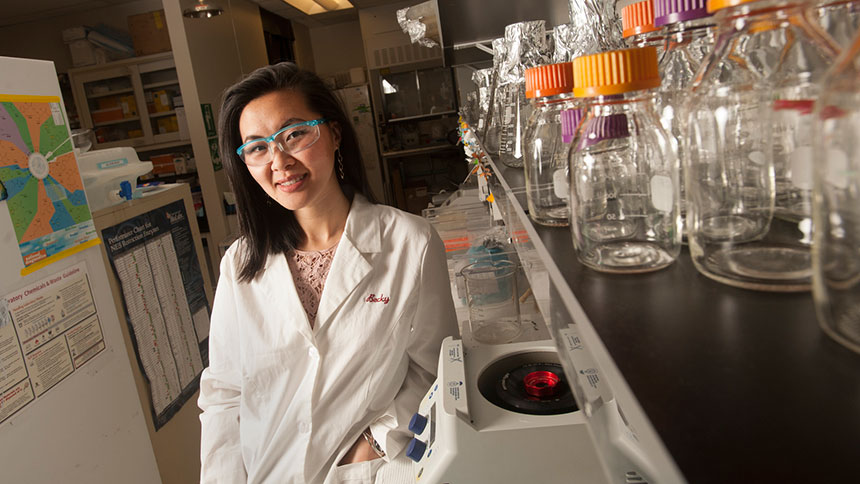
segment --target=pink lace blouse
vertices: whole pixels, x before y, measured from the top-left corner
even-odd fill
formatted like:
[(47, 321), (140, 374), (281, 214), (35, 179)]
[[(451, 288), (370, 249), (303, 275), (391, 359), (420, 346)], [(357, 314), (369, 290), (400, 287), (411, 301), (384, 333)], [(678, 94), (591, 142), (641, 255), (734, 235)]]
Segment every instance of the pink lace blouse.
[(306, 251), (296, 250), (290, 251), (287, 255), (288, 264), (293, 277), (297, 292), (313, 329), (324, 286), (337, 245), (330, 248), (320, 251)]

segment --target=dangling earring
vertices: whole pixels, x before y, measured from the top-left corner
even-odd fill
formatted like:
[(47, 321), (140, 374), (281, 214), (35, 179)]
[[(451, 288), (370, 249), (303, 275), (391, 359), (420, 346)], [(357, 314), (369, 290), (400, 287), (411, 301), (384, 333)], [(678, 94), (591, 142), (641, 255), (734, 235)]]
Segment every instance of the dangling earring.
[(338, 148), (335, 153), (336, 157), (338, 173), (341, 180), (344, 180), (345, 178), (343, 162), (342, 154)]

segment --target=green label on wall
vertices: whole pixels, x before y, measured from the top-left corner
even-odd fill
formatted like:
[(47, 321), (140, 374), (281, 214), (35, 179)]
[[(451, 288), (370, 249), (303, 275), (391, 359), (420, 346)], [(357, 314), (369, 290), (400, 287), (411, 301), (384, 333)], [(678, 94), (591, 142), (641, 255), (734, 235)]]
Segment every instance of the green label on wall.
[(218, 137), (208, 139), (210, 154), (213, 164), (214, 171), (222, 170), (223, 166), (220, 157), (218, 143)]
[(216, 136), (217, 134), (213, 113), (211, 104), (202, 104), (201, 105), (206, 132), (206, 136), (209, 137)]

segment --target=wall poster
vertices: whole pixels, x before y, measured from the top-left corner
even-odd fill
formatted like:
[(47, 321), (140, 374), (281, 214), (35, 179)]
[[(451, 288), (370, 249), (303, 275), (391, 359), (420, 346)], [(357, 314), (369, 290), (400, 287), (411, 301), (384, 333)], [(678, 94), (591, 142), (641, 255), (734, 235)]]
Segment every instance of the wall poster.
[(81, 262), (62, 271), (6, 295), (0, 301), (0, 423), (40, 397), (64, 380), (105, 349), (104, 335), (97, 314), (85, 262)]
[(23, 261), (25, 275), (52, 262), (97, 244), (98, 240), (91, 213), (88, 206), (69, 131), (58, 96), (25, 96), (0, 94), (0, 180), (6, 191), (7, 204)]
[(149, 384), (153, 418), (156, 430), (165, 424), (198, 389), (200, 373), (208, 363), (208, 345), (209, 307), (192, 235), (183, 201), (179, 200), (103, 230), (102, 235), (112, 267), (120, 282), (127, 320), (140, 367)]

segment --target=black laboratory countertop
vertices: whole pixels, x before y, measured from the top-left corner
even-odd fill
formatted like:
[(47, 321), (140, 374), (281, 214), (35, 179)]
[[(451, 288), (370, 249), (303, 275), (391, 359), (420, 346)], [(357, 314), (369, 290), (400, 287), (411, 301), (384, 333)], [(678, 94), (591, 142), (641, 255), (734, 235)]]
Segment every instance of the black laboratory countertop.
[[(590, 270), (576, 260), (569, 228), (545, 228), (535, 224), (535, 229), (646, 414), (689, 483), (837, 483), (860, 482), (860, 357), (832, 340), (819, 329), (811, 293), (768, 293), (735, 288), (710, 280), (696, 271), (686, 246), (676, 263), (658, 272), (635, 275), (612, 275)], [(524, 186), (522, 170), (500, 167), (502, 177), (515, 192)], [(520, 204), (525, 207), (524, 195), (519, 194)]]

